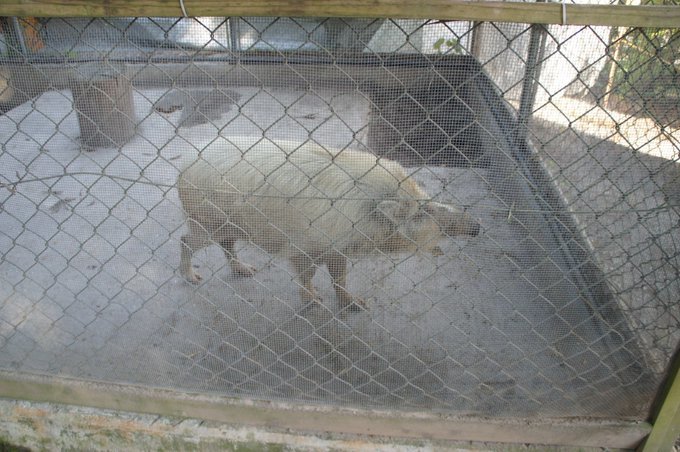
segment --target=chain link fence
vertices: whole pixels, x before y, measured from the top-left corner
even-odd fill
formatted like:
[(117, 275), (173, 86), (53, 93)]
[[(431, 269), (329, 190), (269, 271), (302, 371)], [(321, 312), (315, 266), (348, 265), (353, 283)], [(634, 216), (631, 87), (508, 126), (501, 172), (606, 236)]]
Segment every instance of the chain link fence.
[(578, 416), (644, 419), (680, 338), (678, 297), (680, 180), (678, 172), (680, 36), (679, 31), (443, 21), (246, 17), (179, 19), (2, 19), (0, 70), (0, 369), (264, 399), (495, 416)]

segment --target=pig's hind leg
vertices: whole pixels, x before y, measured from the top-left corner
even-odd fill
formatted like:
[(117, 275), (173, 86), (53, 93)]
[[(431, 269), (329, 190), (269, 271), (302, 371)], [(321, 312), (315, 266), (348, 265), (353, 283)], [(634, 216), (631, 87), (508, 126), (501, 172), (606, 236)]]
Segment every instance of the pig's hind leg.
[(367, 307), (365, 302), (362, 298), (353, 296), (346, 290), (347, 278), (347, 258), (341, 254), (336, 252), (334, 252), (324, 257), (324, 262), (325, 262), (332, 279), (335, 292), (339, 302), (342, 307), (350, 307), (353, 309), (359, 309)]
[(304, 255), (300, 255), (291, 257), (291, 261), (297, 273), (300, 285), (300, 296), (302, 301), (306, 304), (313, 301), (320, 302), (320, 298), (317, 293), (312, 283), (312, 279), (316, 271), (316, 267), (314, 261), (311, 257)]
[(239, 261), (234, 250), (234, 246), (236, 239), (232, 238), (224, 238), (219, 242), (223, 250), (226, 258), (234, 275), (242, 277), (252, 277), (255, 273), (255, 268)]

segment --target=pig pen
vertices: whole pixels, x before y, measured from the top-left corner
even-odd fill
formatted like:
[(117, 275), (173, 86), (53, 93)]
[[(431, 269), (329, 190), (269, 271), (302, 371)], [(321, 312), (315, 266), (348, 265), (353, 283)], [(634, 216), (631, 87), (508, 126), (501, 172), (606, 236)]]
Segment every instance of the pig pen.
[[(70, 92), (55, 79), (52, 89), (0, 116), (0, 203), (0, 279), (0, 369), (254, 398), (381, 408), (418, 409), (489, 416), (546, 416), (637, 417), (646, 410), (658, 383), (645, 369), (636, 342), (559, 199), (519, 135), (515, 120), (473, 58), (455, 57), (434, 64), (425, 57), (408, 56), (379, 61), (370, 58), (343, 65), (262, 61), (233, 64), (210, 62), (129, 65), (137, 127), (135, 136), (121, 148), (84, 149)], [(479, 237), (442, 240), (443, 256), (415, 255), (376, 256), (351, 262), (347, 288), (369, 302), (367, 311), (353, 312), (339, 309), (325, 267), (313, 279), (324, 303), (303, 306), (290, 264), (243, 243), (236, 244), (240, 259), (258, 269), (253, 279), (233, 277), (218, 245), (196, 252), (193, 263), (205, 282), (193, 287), (178, 275), (180, 237), (187, 229), (175, 186), (178, 170), (208, 144), (233, 136), (314, 141), (327, 146), (365, 149), (400, 160), (435, 199), (461, 205), (482, 223)], [(171, 90), (191, 93), (228, 92), (229, 96), (204, 118), (185, 123), (187, 108), (156, 110)]]

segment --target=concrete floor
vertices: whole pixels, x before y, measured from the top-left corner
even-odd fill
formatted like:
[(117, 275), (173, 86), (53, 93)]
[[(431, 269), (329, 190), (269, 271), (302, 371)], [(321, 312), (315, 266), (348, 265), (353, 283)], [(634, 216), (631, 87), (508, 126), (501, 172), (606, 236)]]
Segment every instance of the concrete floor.
[(449, 239), (442, 241), (443, 257), (394, 255), (354, 261), (349, 272), (349, 290), (369, 301), (368, 311), (340, 313), (325, 269), (314, 280), (324, 304), (306, 307), (301, 304), (289, 264), (245, 244), (238, 244), (241, 258), (258, 269), (253, 279), (234, 278), (216, 245), (196, 254), (195, 262), (206, 283), (193, 287), (178, 277), (179, 239), (186, 229), (174, 185), (179, 167), (220, 136), (243, 135), (291, 139), (313, 138), (323, 145), (342, 147), (365, 142), (370, 107), (367, 99), (356, 92), (234, 88), (241, 96), (239, 106), (213, 118), (214, 122), (176, 129), (182, 113), (161, 114), (152, 109), (165, 90), (135, 91), (134, 102), (139, 124), (137, 134), (123, 149), (82, 150), (78, 142), (79, 131), (69, 92), (48, 92), (0, 117), (0, 177), (3, 183), (42, 178), (0, 190), (0, 221), (0, 369), (255, 397), (378, 407), (414, 408), (502, 416), (637, 416), (650, 400), (646, 377), (624, 353), (627, 341), (612, 348), (611, 334), (589, 308), (553, 246), (527, 236), (527, 228), (513, 220), (506, 203), (489, 187), (490, 169), (422, 167), (410, 171), (436, 199), (464, 205), (481, 223), (483, 232), (474, 239)]
[[(584, 103), (565, 99), (558, 104), (564, 114), (557, 113), (556, 107), (543, 109), (532, 121), (532, 135), (540, 156), (561, 194), (570, 206), (579, 228), (587, 239), (593, 252), (593, 257), (604, 274), (629, 326), (641, 343), (647, 365), (656, 373), (663, 375), (680, 341), (680, 306), (677, 301), (680, 290), (680, 229), (680, 171), (677, 142), (680, 130), (668, 127), (665, 132), (649, 118), (635, 117), (591, 107), (586, 115)], [(566, 118), (580, 118), (567, 127)], [(541, 147), (539, 142), (551, 140), (551, 146)], [(616, 133), (614, 120), (621, 124)], [(602, 116), (608, 117), (608, 121), (601, 121)]]

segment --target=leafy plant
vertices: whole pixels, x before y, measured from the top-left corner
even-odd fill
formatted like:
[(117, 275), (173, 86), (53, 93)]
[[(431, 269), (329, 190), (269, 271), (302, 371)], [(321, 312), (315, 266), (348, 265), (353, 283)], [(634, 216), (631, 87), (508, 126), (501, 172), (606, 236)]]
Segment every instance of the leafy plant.
[(447, 39), (442, 37), (437, 40), (433, 45), (433, 47), (438, 53), (443, 54), (448, 53), (459, 54), (463, 54), (463, 48), (460, 44), (458, 39), (454, 38)]

